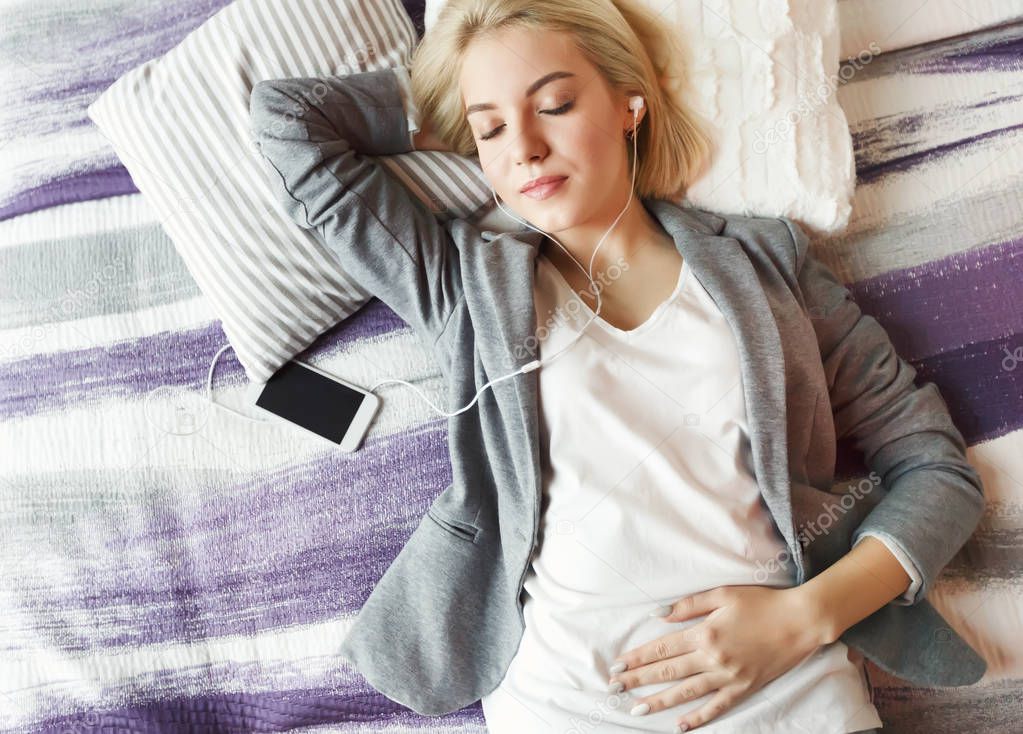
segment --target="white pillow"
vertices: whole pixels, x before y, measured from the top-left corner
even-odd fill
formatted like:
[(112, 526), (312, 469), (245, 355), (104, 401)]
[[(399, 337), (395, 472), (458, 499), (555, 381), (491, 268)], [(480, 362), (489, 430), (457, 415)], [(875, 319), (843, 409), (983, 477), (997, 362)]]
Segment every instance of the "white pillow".
[[(848, 223), (855, 183), (855, 164), (849, 126), (833, 92), (838, 83), (839, 41), (836, 0), (730, 0), (712, 4), (696, 0), (641, 0), (675, 29), (690, 58), (683, 60), (691, 78), (694, 108), (708, 119), (715, 134), (715, 159), (701, 177), (689, 187), (684, 199), (696, 207), (726, 214), (791, 217), (816, 234), (841, 232)], [(426, 0), (425, 30), (432, 28), (445, 0)]]
[[(254, 83), (265, 79), (335, 75), (408, 65), (418, 36), (400, 0), (237, 0), (206, 21), (169, 52), (124, 74), (87, 108), (88, 114), (112, 145), (143, 195), (155, 210), (193, 277), (210, 301), (250, 381), (263, 382), (327, 330), (362, 307), (372, 296), (344, 274), (343, 265), (330, 250), (277, 211), (249, 131), (249, 96)], [(442, 219), (451, 216), (469, 218), (490, 194), (486, 186), (479, 187), (471, 173), (472, 159), (433, 150), (385, 157), (379, 159)]]

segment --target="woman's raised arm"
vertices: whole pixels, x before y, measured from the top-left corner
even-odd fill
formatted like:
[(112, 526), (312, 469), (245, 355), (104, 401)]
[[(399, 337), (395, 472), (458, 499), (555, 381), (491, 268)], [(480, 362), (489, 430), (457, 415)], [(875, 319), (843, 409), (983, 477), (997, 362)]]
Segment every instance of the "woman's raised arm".
[(303, 229), (315, 230), (327, 247), (336, 254), (342, 269), (434, 344), (463, 292), (458, 254), (449, 229), (391, 173), (371, 157), (412, 151), (411, 137), (396, 71), (386, 69), (339, 76), (262, 80), (253, 87), (250, 99), (250, 128), (265, 164), (268, 182), (282, 210)]

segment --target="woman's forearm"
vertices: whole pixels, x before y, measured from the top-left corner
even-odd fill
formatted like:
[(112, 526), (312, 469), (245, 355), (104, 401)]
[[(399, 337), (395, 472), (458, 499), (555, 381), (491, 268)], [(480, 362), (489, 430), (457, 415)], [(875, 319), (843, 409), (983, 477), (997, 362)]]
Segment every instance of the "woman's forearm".
[(906, 591), (912, 580), (903, 566), (882, 541), (869, 535), (832, 565), (797, 588), (805, 596), (821, 635), (821, 644), (829, 644), (837, 640), (844, 631), (900, 596)]
[(336, 257), (336, 263), (324, 259), (323, 268), (335, 264), (343, 268), (345, 277), (384, 302), (430, 343), (437, 341), (462, 293), (458, 249), (450, 245), (451, 236), (426, 205), (419, 203), (401, 180), (386, 169), (379, 157), (407, 153), (411, 148), (410, 130), (395, 74), (387, 69), (318, 78), (304, 77), (262, 81), (254, 85), (250, 100), (250, 127), (272, 195), (280, 209), (300, 227), (314, 231), (317, 239)]

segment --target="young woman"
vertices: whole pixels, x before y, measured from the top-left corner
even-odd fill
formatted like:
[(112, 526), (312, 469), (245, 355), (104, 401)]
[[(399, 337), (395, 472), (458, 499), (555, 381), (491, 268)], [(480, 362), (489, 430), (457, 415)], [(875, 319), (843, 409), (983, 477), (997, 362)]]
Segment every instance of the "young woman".
[[(745, 252), (762, 259), (750, 288), (788, 288), (768, 253), (799, 251), (806, 237), (778, 218), (724, 218), (671, 203), (699, 170), (708, 152), (707, 137), (674, 88), (676, 50), (658, 18), (627, 0), (450, 0), (414, 54), (410, 87), (403, 70), (258, 83), (252, 94), (252, 126), (281, 208), (335, 251), (349, 274), (391, 307), (432, 345), (449, 384), (451, 460), (455, 477), (367, 600), (342, 650), (376, 688), (423, 713), (440, 714), (480, 699), (491, 732), (671, 732), (690, 728), (718, 732), (848, 734), (881, 726), (859, 658), (837, 635), (890, 602), (912, 605), (926, 580), (964, 543), (984, 507), (959, 445), (942, 445), (943, 466), (959, 466), (971, 483), (936, 485), (919, 498), (949, 545), (932, 553), (916, 542), (909, 553), (893, 535), (870, 529), (835, 569), (803, 585), (756, 475), (748, 416), (747, 351), (720, 307), (721, 285), (697, 244), (718, 245), (735, 273), (753, 274)], [(502, 207), (529, 225), (507, 236), (480, 230), (463, 219), (441, 224), (395, 180), (366, 156), (405, 152), (414, 146), (476, 155)], [(831, 274), (802, 282), (808, 291), (844, 298)], [(913, 378), (904, 369), (878, 378), (906, 393)], [(532, 414), (530, 384), (535, 376), (540, 414)], [(827, 272), (806, 253), (807, 275)], [(803, 313), (799, 333), (813, 337), (812, 321)], [(813, 402), (788, 409), (812, 418)], [(742, 242), (742, 250), (725, 250), (726, 236)], [(846, 598), (854, 578), (870, 583)], [(539, 462), (532, 457), (532, 432), (539, 436)], [(417, 107), (429, 129), (415, 131)], [(533, 543), (521, 526), (535, 519)], [(821, 331), (841, 326), (823, 315)], [(751, 290), (749, 304), (768, 303)]]

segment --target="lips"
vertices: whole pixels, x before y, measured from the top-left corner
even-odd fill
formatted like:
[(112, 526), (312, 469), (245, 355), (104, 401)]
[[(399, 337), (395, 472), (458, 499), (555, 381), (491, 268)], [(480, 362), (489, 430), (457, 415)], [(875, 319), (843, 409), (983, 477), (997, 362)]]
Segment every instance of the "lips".
[(532, 189), (545, 184), (557, 182), (565, 179), (567, 176), (559, 176), (556, 175), (552, 176), (542, 176), (527, 183), (520, 191), (520, 193), (527, 193)]
[(522, 193), (527, 196), (535, 200), (543, 200), (555, 195), (558, 191), (562, 189), (567, 177), (550, 176), (542, 179), (538, 179), (539, 183), (535, 183), (528, 188), (524, 189)]

